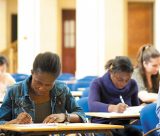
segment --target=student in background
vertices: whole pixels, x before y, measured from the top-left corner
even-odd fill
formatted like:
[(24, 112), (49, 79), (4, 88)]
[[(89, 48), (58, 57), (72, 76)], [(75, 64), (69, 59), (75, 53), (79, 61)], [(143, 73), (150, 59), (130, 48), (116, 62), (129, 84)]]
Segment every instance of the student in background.
[(61, 71), (61, 65), (60, 61), (59, 56), (53, 53), (49, 52), (44, 52), (46, 53), (41, 53), (37, 55), (33, 63), (33, 68), (31, 71), (31, 76), (25, 80), (14, 85), (9, 88), (6, 95), (5, 94), (4, 100), (0, 109), (0, 123), (3, 124), (15, 124), (13, 123), (20, 124), (37, 123), (70, 122), (85, 122), (85, 116), (82, 110), (77, 104), (69, 89), (65, 83), (56, 80), (59, 75)]
[(144, 45), (139, 49), (137, 63), (136, 69), (135, 67), (132, 77), (134, 79), (135, 79), (138, 85), (138, 89), (139, 91), (138, 95), (141, 101), (144, 102), (153, 102), (157, 100), (157, 96), (159, 85), (160, 77), (159, 73), (160, 59), (160, 54), (158, 50), (156, 49), (151, 45)]
[[(125, 111), (128, 106), (135, 106), (139, 105), (138, 92), (138, 88), (136, 83), (131, 77), (133, 71), (133, 67), (128, 57), (123, 56), (119, 56), (114, 59), (108, 61), (105, 67), (107, 71), (103, 76), (94, 80), (91, 85), (90, 89), (89, 100), (88, 99), (89, 108), (90, 112), (116, 112), (121, 113)], [(90, 121), (94, 123), (109, 124), (107, 123), (114, 124), (128, 124), (129, 120), (114, 119), (110, 119), (94, 117)], [(133, 130), (133, 134), (129, 133), (131, 135), (130, 136), (134, 134), (137, 136), (141, 135), (138, 130)], [(122, 135), (126, 135), (124, 131)]]
[(15, 83), (15, 81), (13, 77), (8, 73), (7, 72), (8, 63), (7, 59), (3, 56), (0, 56), (0, 97), (2, 98), (4, 95), (6, 91), (6, 88), (11, 85)]

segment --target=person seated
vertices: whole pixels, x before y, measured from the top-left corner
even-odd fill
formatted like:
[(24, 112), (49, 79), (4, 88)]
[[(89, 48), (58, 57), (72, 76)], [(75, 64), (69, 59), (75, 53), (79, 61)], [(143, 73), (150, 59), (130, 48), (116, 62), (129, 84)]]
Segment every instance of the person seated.
[(80, 108), (75, 100), (66, 84), (62, 82), (56, 80), (59, 75), (61, 71), (61, 65), (59, 57), (57, 54), (49, 52), (45, 52), (43, 53), (39, 53), (36, 57), (33, 63), (33, 67), (31, 71), (31, 75), (27, 79), (12, 86), (8, 88), (8, 89), (1, 107), (0, 108), (0, 124), (18, 124), (39, 123), (48, 123), (79, 122), (86, 122), (85, 115), (81, 108)]
[(7, 72), (8, 63), (7, 59), (3, 56), (0, 56), (0, 98), (3, 98), (5, 94), (6, 90), (7, 87), (15, 83), (15, 81), (13, 77), (8, 73)]
[(158, 94), (159, 85), (160, 77), (159, 73), (160, 59), (160, 54), (158, 50), (153, 47), (153, 45), (146, 44), (148, 45), (145, 45), (140, 48), (138, 53), (137, 64), (132, 75), (132, 78), (137, 82), (139, 94), (138, 92), (139, 99), (143, 102), (141, 103), (149, 103), (154, 102), (157, 100)]
[[(114, 58), (116, 59), (112, 59), (108, 61), (105, 67), (107, 71), (103, 76), (96, 79), (92, 82), (90, 89), (89, 98), (88, 97), (89, 111), (92, 112), (112, 112), (123, 113), (129, 105), (130, 106), (138, 106), (140, 103), (138, 97), (138, 89), (136, 81), (132, 79), (131, 78), (133, 71), (133, 66), (130, 61), (128, 57), (124, 56), (118, 56)], [(90, 121), (94, 123), (107, 124), (111, 124), (128, 125), (130, 121), (131, 120), (117, 119), (111, 119), (96, 117), (92, 117)], [(112, 131), (113, 135), (117, 135), (118, 133), (122, 133), (121, 136), (127, 135), (124, 133), (129, 130), (128, 135), (131, 136), (132, 130), (136, 136), (140, 136), (143, 134), (137, 130), (133, 128), (131, 129), (125, 129), (125, 130), (116, 132), (117, 131)], [(95, 134), (98, 135), (106, 135), (104, 134)]]
[[(156, 108), (156, 112), (158, 119), (158, 125), (157, 123), (156, 128), (160, 128), (160, 90), (159, 88), (158, 95)], [(157, 135), (160, 136), (160, 129), (157, 130)]]

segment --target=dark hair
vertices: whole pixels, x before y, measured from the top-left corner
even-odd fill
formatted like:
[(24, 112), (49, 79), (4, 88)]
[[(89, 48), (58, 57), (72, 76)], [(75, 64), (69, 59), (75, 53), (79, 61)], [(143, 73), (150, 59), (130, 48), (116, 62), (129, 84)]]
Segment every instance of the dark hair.
[[(137, 66), (140, 70), (140, 73), (142, 76), (144, 83), (148, 90), (150, 90), (147, 80), (145, 72), (145, 67), (144, 69), (143, 62), (145, 61), (147, 63), (151, 60), (149, 59), (156, 58), (160, 57), (160, 54), (158, 50), (154, 48), (154, 46), (150, 44), (145, 44), (147, 45), (144, 45), (139, 49), (137, 57), (137, 64), (136, 68)], [(159, 71), (156, 75), (152, 75), (151, 77), (152, 81), (153, 91), (157, 93), (158, 91), (159, 85), (159, 81), (160, 77), (159, 76)]]
[(6, 58), (7, 57), (1, 56), (0, 57), (0, 65), (2, 65), (6, 64), (8, 67), (8, 62)]
[(61, 65), (59, 57), (57, 54), (49, 52), (44, 52), (46, 53), (41, 53), (37, 55), (34, 61), (33, 66), (33, 72), (43, 72), (50, 73), (56, 78), (58, 77), (61, 71)]
[(129, 58), (125, 56), (116, 56), (115, 59), (113, 59), (109, 60), (105, 66), (106, 71), (107, 70), (110, 70), (112, 72), (125, 72), (132, 73), (133, 71), (133, 66)]

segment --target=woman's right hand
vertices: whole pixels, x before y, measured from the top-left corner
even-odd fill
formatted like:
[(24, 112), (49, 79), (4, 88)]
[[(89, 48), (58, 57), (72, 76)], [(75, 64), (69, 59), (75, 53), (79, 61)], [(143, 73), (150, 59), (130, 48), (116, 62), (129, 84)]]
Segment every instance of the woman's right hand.
[(23, 112), (19, 114), (16, 119), (14, 119), (6, 123), (7, 124), (26, 124), (33, 123), (32, 118), (28, 113), (24, 112)]
[(122, 103), (120, 103), (116, 105), (109, 105), (108, 110), (110, 112), (114, 112), (123, 113), (126, 109), (128, 106), (129, 105)]

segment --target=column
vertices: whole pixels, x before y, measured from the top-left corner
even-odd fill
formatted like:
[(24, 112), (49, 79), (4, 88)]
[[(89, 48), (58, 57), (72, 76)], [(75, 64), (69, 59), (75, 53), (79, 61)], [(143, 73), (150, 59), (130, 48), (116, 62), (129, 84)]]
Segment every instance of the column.
[(107, 61), (112, 58), (113, 58), (117, 55), (123, 55), (125, 54), (126, 42), (127, 42), (126, 33), (126, 0), (77, 0), (77, 8), (76, 6), (77, 12), (77, 42), (76, 46), (77, 54), (77, 62), (76, 75), (79, 79), (80, 78), (87, 75), (102, 75), (104, 72), (104, 66), (106, 62)]
[(19, 55), (18, 59), (18, 72), (21, 73), (26, 73), (30, 74), (30, 72), (32, 68), (33, 61), (36, 55), (40, 52), (49, 51), (53, 52), (57, 52), (57, 35), (56, 37), (57, 29), (57, 0), (18, 0), (18, 57)]
[(6, 28), (7, 24), (6, 26), (7, 22), (7, 17), (6, 19), (7, 11), (7, 1), (5, 0), (0, 0), (0, 10), (1, 8), (0, 17), (0, 21), (1, 19), (0, 24), (0, 31), (1, 29), (0, 34), (0, 49), (1, 51), (5, 49), (7, 44), (7, 28), (6, 30), (7, 26)]

